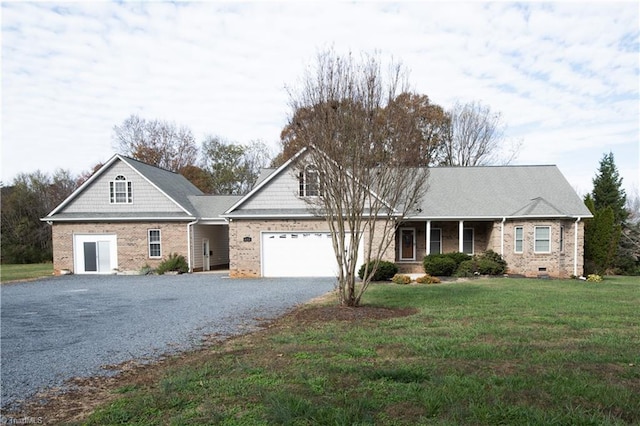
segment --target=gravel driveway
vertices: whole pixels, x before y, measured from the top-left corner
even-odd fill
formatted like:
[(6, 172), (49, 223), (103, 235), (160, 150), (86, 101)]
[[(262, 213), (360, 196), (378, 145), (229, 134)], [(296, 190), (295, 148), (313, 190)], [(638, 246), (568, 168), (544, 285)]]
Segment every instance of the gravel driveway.
[(248, 331), (262, 320), (277, 317), (296, 305), (334, 289), (335, 278), (231, 279), (223, 272), (174, 276), (66, 276), (26, 283), (1, 285), (1, 391), (3, 411), (42, 389), (61, 385), (69, 378), (114, 373), (102, 367), (130, 360), (151, 361), (163, 355), (198, 347), (205, 335), (216, 334), (228, 336)]

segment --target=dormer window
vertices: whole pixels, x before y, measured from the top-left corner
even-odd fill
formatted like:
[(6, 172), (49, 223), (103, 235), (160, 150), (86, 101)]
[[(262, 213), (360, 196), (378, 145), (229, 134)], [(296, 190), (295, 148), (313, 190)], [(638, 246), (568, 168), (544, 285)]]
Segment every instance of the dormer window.
[(321, 195), (320, 190), (320, 177), (318, 172), (316, 168), (312, 165), (308, 165), (299, 173), (299, 195), (302, 197), (316, 197)]
[(110, 203), (115, 204), (128, 204), (132, 203), (132, 183), (129, 181), (122, 175), (118, 175), (114, 180), (110, 182)]

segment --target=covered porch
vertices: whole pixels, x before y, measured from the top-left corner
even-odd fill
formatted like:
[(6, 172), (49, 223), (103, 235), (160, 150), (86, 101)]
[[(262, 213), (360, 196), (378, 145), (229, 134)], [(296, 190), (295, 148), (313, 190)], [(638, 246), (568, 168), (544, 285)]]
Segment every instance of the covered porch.
[[(491, 220), (416, 220), (403, 222), (397, 230), (395, 240), (395, 261), (401, 273), (424, 273), (422, 261), (426, 255), (454, 252), (460, 252), (472, 255), (483, 252), (489, 249), (500, 252), (500, 221)], [(496, 240), (496, 225), (498, 235)]]

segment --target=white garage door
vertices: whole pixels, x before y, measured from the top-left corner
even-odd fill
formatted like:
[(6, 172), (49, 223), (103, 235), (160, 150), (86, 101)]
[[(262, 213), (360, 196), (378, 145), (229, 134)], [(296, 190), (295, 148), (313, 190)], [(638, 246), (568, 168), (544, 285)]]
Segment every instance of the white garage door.
[(336, 277), (338, 270), (330, 233), (276, 232), (267, 232), (262, 234), (262, 244), (261, 248), (262, 258), (262, 275), (266, 277)]
[(117, 235), (106, 235), (88, 234), (82, 235), (76, 234), (74, 237), (74, 273), (79, 274), (111, 274), (117, 267)]

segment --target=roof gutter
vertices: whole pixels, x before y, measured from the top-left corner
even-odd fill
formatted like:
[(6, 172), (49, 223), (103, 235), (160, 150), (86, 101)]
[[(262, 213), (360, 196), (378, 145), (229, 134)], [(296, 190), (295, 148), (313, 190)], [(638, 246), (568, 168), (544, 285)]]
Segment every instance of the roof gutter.
[(504, 231), (506, 219), (506, 217), (503, 217), (501, 223), (501, 251), (500, 255), (504, 258)]
[(579, 221), (580, 223), (581, 217), (577, 217), (577, 218), (574, 225), (574, 256), (573, 256), (574, 264), (573, 273), (574, 277), (578, 276), (577, 272), (578, 272), (577, 268), (578, 254), (578, 229), (579, 229), (578, 225)]

